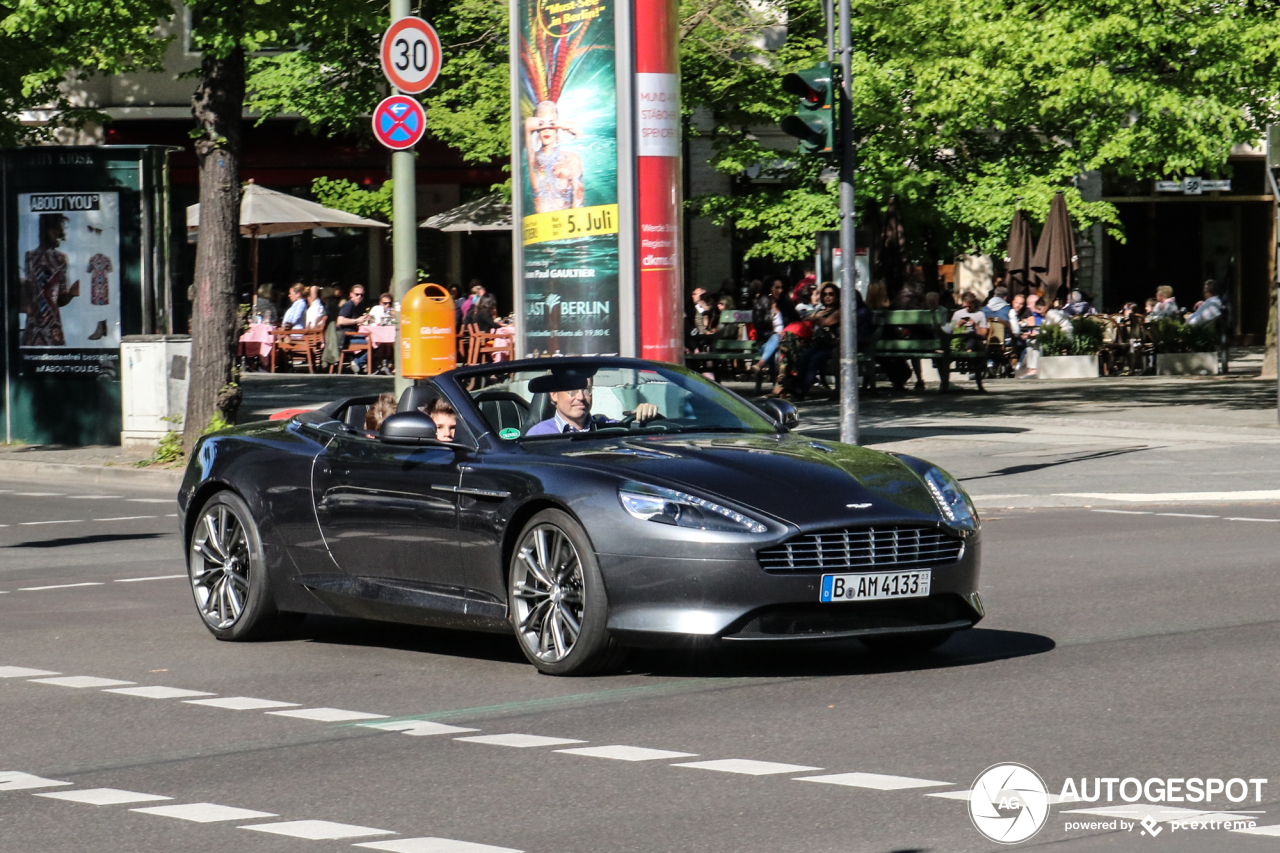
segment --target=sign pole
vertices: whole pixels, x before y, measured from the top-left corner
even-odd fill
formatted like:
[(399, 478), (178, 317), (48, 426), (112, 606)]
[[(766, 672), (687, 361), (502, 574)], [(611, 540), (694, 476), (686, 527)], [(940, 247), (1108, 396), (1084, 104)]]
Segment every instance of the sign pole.
[[(397, 303), (403, 306), (406, 295), (417, 284), (415, 155), (412, 149), (392, 152), (393, 210), (393, 259), (392, 292)], [(413, 382), (402, 375), (401, 346), (398, 322), (395, 351), (395, 392), (398, 399)], [(411, 15), (411, 0), (390, 0), (390, 10), (393, 23)]]
[(855, 276), (854, 160), (851, 96), (851, 66), (852, 44), (850, 0), (840, 0), (839, 30), (841, 74), (839, 103), (840, 157), (839, 177), (840, 243), (843, 262), (841, 276), (840, 393), (840, 442), (857, 445), (859, 436), (857, 345), (857, 298)]

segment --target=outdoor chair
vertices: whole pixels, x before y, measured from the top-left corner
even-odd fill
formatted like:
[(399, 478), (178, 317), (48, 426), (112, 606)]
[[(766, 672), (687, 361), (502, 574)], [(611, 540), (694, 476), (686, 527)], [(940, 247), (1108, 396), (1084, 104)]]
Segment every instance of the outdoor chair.
[(362, 352), (366, 354), (366, 375), (373, 375), (373, 355), (374, 347), (371, 334), (365, 336), (365, 343), (352, 343), (344, 345), (339, 351), (339, 358), (337, 368), (338, 374), (342, 374), (345, 364), (346, 355), (351, 355), (354, 361)]
[(989, 361), (995, 368), (993, 375), (997, 377), (1010, 377), (1014, 375), (1017, 362), (1017, 354), (1015, 349), (1006, 343), (1010, 334), (1009, 325), (1000, 320), (990, 319), (988, 323), (987, 350)]
[(326, 318), (320, 326), (310, 329), (272, 330), (275, 340), (271, 360), (271, 372), (276, 372), (277, 363), (282, 355), (290, 367), (296, 366), (299, 359), (305, 362), (309, 373), (314, 373), (324, 348)]

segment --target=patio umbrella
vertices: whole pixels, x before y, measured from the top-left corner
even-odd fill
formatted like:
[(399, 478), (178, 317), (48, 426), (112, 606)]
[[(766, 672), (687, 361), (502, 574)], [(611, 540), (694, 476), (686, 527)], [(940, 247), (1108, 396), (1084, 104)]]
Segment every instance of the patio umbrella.
[(1079, 266), (1075, 247), (1073, 229), (1063, 193), (1059, 191), (1053, 198), (1049, 213), (1032, 259), (1031, 267), (1043, 287), (1045, 300), (1050, 305), (1064, 286), (1068, 292), (1074, 284), (1074, 272)]
[(879, 277), (884, 281), (890, 298), (893, 298), (909, 279), (910, 271), (904, 229), (897, 196), (893, 196), (889, 201), (877, 241), (877, 268)]
[(1011, 295), (1026, 295), (1030, 287), (1033, 248), (1029, 222), (1025, 211), (1018, 209), (1014, 214), (1010, 229), (1005, 258), (1007, 282)]
[[(253, 238), (252, 264), (254, 291), (258, 285), (258, 237), (286, 232), (295, 232), (325, 227), (364, 228), (388, 228), (386, 224), (322, 206), (320, 204), (261, 187), (250, 180), (242, 192), (239, 222), (241, 234)], [(199, 229), (200, 204), (187, 207), (187, 224), (189, 232)]]
[(433, 216), (420, 223), (419, 228), (429, 228), (447, 232), (508, 231), (512, 230), (512, 213), (510, 204), (504, 201), (501, 194), (495, 193)]

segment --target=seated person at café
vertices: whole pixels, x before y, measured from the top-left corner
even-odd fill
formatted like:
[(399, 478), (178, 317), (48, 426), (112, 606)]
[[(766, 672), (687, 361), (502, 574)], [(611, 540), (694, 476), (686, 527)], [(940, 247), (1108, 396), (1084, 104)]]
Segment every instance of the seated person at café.
[[(358, 284), (352, 287), (349, 297), (339, 308), (336, 322), (339, 329), (344, 335), (344, 347), (367, 344), (367, 336), (358, 333), (358, 328), (368, 321), (368, 314), (363, 305), (364, 287)], [(352, 362), (352, 371), (357, 374), (364, 371), (368, 358), (367, 349), (358, 353)]]
[(268, 324), (275, 326), (278, 321), (278, 312), (275, 305), (272, 301), (272, 284), (264, 283), (258, 289), (252, 312), (256, 317), (255, 322)]
[(1194, 311), (1186, 320), (1188, 325), (1195, 325), (1212, 322), (1219, 318), (1224, 312), (1224, 307), (1219, 292), (1219, 286), (1215, 280), (1211, 279), (1205, 282), (1203, 292), (1206, 299), (1196, 304)]
[[(592, 396), (592, 379), (595, 369), (569, 370), (554, 370), (545, 376), (538, 377), (529, 383), (529, 391), (534, 394), (547, 392), (555, 410), (553, 417), (539, 422), (528, 430), (526, 436), (539, 436), (594, 431), (598, 426), (619, 423), (602, 416), (591, 416)], [(649, 403), (639, 403), (634, 411), (635, 422), (640, 424), (661, 417), (656, 405)]]
[(1156, 289), (1157, 304), (1154, 309), (1148, 312), (1148, 319), (1152, 320), (1161, 319), (1180, 319), (1181, 313), (1174, 297), (1173, 287), (1166, 285), (1162, 285)]
[(288, 297), (290, 305), (285, 314), (283, 321), (283, 327), (287, 329), (298, 327), (303, 325), (308, 304), (306, 298), (307, 288), (302, 284), (298, 283), (293, 285), (288, 292)]
[(391, 293), (384, 293), (379, 298), (378, 304), (374, 305), (370, 310), (369, 315), (370, 322), (375, 325), (394, 325), (394, 315), (393, 308), (394, 300)]
[(963, 307), (953, 313), (950, 323), (952, 335), (958, 337), (965, 336), (964, 349), (973, 351), (981, 347), (988, 329), (988, 319), (981, 306), (981, 300), (975, 293), (967, 292), (962, 297)]
[(432, 420), (436, 427), (436, 440), (443, 442), (454, 442), (458, 418), (456, 410), (444, 397), (438, 397), (422, 409)]

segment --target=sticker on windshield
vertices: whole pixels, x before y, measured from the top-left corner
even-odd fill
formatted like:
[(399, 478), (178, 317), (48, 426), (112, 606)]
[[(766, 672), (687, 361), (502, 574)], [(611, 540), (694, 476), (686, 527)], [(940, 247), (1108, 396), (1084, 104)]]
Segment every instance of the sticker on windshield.
[(499, 430), (500, 437), (504, 439), (511, 440), (517, 439), (520, 437), (521, 433), (519, 429), (510, 427)]

